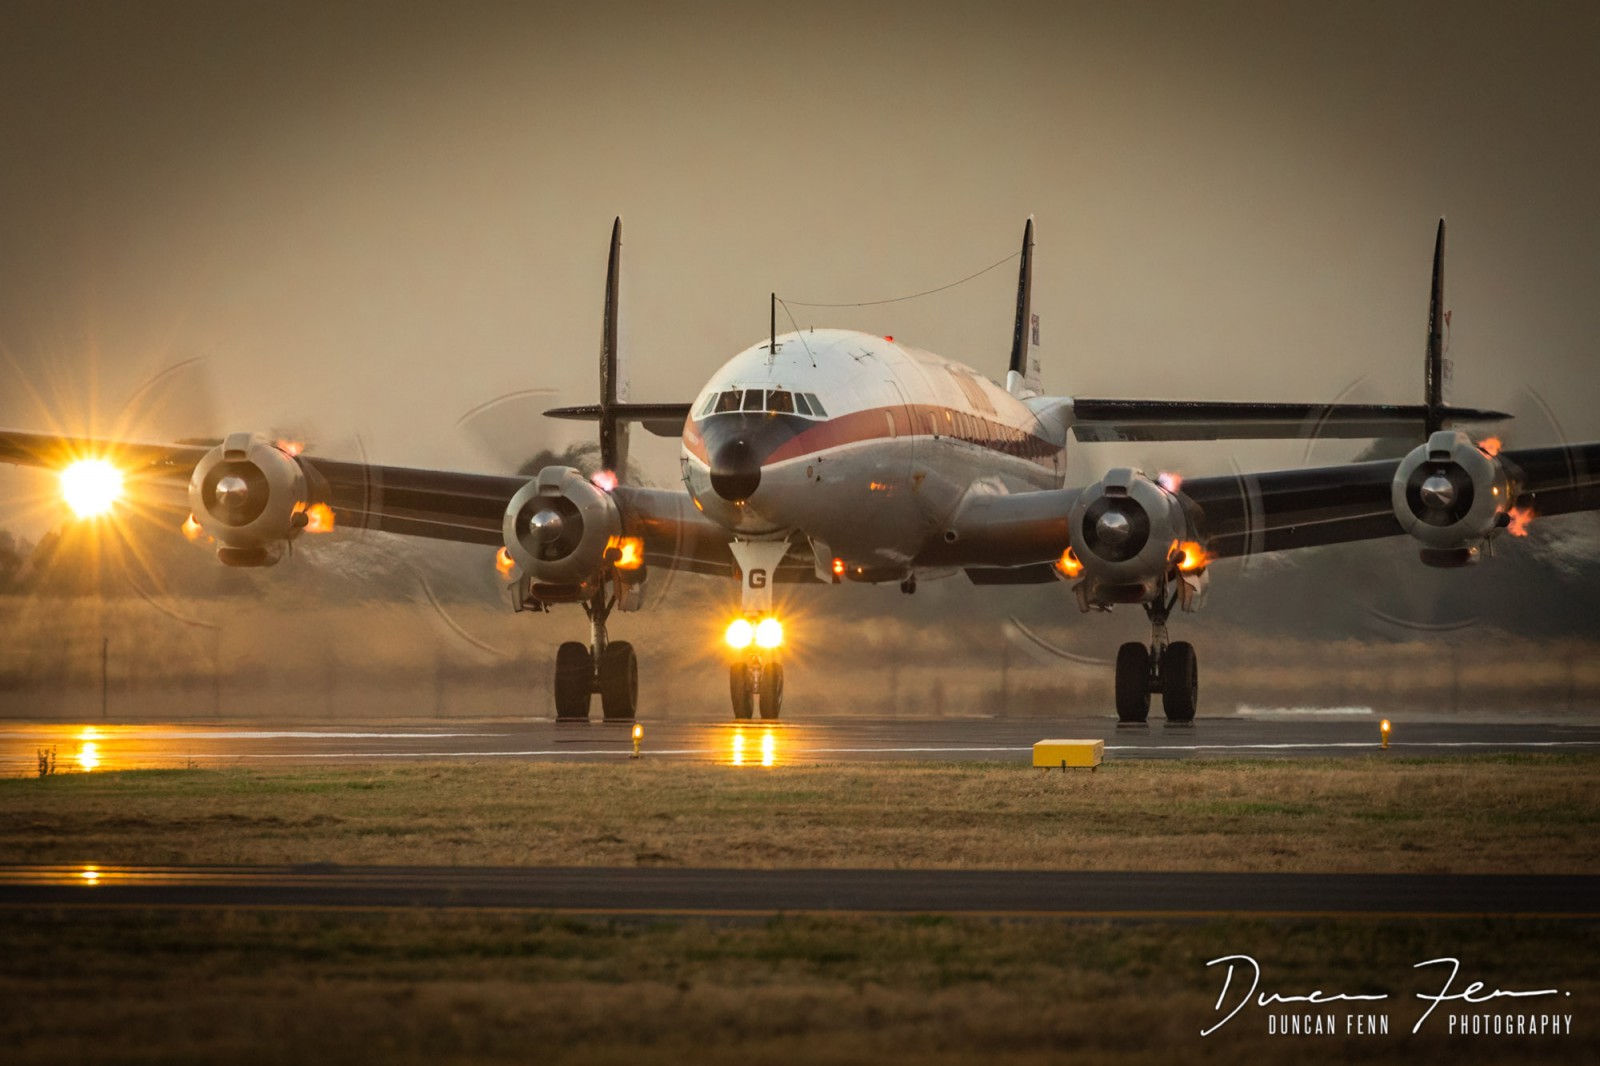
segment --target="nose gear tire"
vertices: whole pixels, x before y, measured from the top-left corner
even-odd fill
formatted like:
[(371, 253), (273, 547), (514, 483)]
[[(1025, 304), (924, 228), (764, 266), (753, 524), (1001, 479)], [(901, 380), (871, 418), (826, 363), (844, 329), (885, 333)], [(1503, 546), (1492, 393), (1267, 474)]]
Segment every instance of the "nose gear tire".
[(753, 694), (749, 682), (749, 669), (743, 662), (730, 665), (730, 691), (735, 719), (751, 719), (753, 710)]
[(779, 717), (782, 702), (784, 681), (783, 666), (777, 662), (763, 668), (759, 691), (760, 715), (762, 719), (774, 720)]

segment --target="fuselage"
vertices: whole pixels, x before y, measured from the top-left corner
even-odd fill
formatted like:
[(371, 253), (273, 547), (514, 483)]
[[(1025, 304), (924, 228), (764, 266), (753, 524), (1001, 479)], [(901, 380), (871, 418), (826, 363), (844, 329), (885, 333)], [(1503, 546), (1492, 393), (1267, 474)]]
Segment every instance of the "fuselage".
[(907, 575), (924, 549), (940, 537), (964, 499), (974, 491), (1008, 493), (1060, 487), (1065, 472), (1065, 431), (1042, 420), (1027, 405), (966, 365), (883, 337), (854, 331), (830, 329), (784, 334), (738, 353), (711, 377), (694, 401), (681, 438), (684, 482), (698, 507), (710, 518), (742, 537), (757, 539), (804, 532), (820, 558), (841, 558), (855, 580), (888, 580)]

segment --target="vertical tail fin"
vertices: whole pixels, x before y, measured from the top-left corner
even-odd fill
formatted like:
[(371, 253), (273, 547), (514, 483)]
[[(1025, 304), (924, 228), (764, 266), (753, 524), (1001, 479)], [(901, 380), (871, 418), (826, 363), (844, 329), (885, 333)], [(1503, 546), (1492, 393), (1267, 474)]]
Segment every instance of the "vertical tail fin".
[(627, 463), (628, 437), (627, 425), (613, 409), (627, 401), (627, 387), (621, 376), (621, 361), (618, 345), (618, 303), (620, 279), (621, 222), (619, 215), (614, 221), (608, 261), (600, 358), (600, 403), (599, 436), (602, 469), (621, 476)]
[(1449, 315), (1443, 306), (1444, 294), (1443, 267), (1446, 231), (1445, 219), (1441, 218), (1438, 225), (1432, 271), (1428, 334), (1425, 368), (1425, 438), (1442, 427), (1448, 396), (1449, 368), (1444, 358), (1444, 337)]
[(1032, 257), (1034, 222), (1030, 215), (1025, 227), (1019, 271), (1018, 289), (1012, 348), (1006, 383), (1007, 391), (1017, 396), (1037, 394), (1041, 392), (1040, 363), (1035, 350), (1039, 342), (1039, 319), (1031, 310)]

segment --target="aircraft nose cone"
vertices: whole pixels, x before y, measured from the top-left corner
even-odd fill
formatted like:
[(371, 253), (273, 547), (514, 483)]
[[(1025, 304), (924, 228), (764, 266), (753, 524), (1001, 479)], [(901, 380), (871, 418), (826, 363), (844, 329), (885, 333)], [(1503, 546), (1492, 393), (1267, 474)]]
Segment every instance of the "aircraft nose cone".
[(761, 467), (755, 451), (748, 437), (741, 435), (727, 441), (716, 448), (710, 458), (710, 480), (713, 491), (720, 497), (730, 502), (741, 502), (747, 500), (754, 494), (761, 480)]

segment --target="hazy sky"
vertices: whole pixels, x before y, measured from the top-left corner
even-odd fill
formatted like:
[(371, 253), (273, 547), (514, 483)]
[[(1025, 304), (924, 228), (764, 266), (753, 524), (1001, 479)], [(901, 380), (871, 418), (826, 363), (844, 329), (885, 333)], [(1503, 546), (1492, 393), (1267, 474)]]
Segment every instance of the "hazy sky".
[[(1012, 252), (1030, 212), (1039, 226), (1035, 303), (1043, 318), (1045, 382), (1054, 392), (1184, 398), (1332, 400), (1361, 378), (1350, 399), (1418, 401), (1433, 224), (1448, 214), (1457, 401), (1512, 406), (1524, 384), (1546, 399), (1568, 437), (1600, 435), (1599, 329), (1600, 7), (1590, 4), (1149, 4), (795, 5), (10, 3), (0, 6), (0, 356), (0, 425), (75, 428), (91, 394), (110, 412), (164, 365), (209, 356), (218, 408), (204, 427), (157, 422), (146, 434), (181, 435), (288, 425), (305, 427), (325, 449), (420, 466), (485, 467), (454, 425), (461, 413), (506, 391), (548, 384), (578, 403), (593, 397), (606, 237), (614, 214), (625, 216), (624, 303), (635, 400), (686, 400), (725, 358), (765, 333), (769, 289), (803, 300), (868, 300), (942, 285)], [(1012, 268), (932, 299), (857, 311), (802, 313), (802, 322), (880, 330), (1001, 375), (1009, 343)], [(0, 469), (0, 498), (37, 483)], [(48, 414), (20, 394), (23, 382), (48, 396)]]

